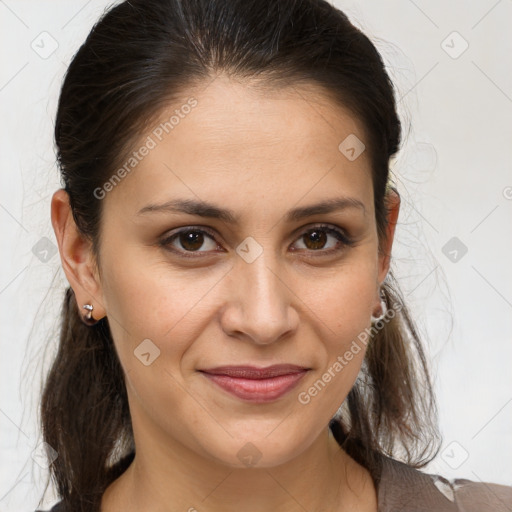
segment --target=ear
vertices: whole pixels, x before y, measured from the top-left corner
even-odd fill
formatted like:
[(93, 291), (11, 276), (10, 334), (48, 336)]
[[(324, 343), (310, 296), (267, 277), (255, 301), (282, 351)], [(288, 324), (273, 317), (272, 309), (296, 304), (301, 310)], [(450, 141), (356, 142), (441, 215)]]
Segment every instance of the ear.
[(63, 189), (59, 189), (53, 194), (51, 204), (51, 221), (57, 239), (63, 270), (75, 294), (78, 309), (84, 317), (87, 310), (83, 309), (83, 304), (92, 304), (94, 308), (93, 313), (94, 320), (101, 320), (106, 314), (96, 263), (92, 250), (92, 243), (79, 232), (73, 217), (67, 192)]
[(385, 238), (382, 242), (379, 254), (378, 286), (380, 286), (384, 280), (389, 270), (391, 258), (391, 252), (394, 238), (395, 230), (398, 218), (400, 206), (400, 197), (398, 191), (390, 186), (386, 191), (385, 200), (385, 205), (387, 212), (387, 219), (386, 234)]

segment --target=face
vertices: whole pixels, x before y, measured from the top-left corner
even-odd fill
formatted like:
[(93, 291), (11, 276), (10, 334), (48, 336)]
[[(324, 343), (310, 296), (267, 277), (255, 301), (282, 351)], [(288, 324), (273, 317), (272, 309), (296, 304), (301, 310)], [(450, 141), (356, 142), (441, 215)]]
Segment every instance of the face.
[[(379, 255), (369, 156), (366, 151), (353, 160), (338, 148), (348, 135), (364, 142), (366, 137), (359, 123), (346, 111), (313, 89), (289, 89), (268, 93), (219, 77), (207, 87), (189, 93), (196, 101), (190, 110), (174, 103), (140, 140), (134, 151), (145, 145), (150, 148), (138, 162), (104, 197), (99, 262), (99, 292), (125, 375), (136, 441), (147, 435), (164, 446), (179, 445), (205, 458), (240, 467), (244, 450), (262, 454), (260, 466), (272, 466), (290, 460), (313, 443), (342, 403), (357, 377), (365, 352), (364, 345), (339, 371), (333, 367), (368, 326), (378, 300), (377, 289), (388, 271)], [(293, 387), (283, 394), (257, 393), (225, 377), (215, 380), (200, 371), (228, 365), (264, 367), (279, 364), (297, 365), (308, 370), (279, 381)], [(308, 212), (305, 207), (342, 199), (333, 211)], [(177, 109), (182, 113), (167, 133), (161, 126)], [(192, 202), (206, 202), (214, 208), (191, 211)], [(233, 383), (238, 395), (221, 387), (220, 381)], [(188, 201), (189, 211), (180, 211), (178, 201)], [(232, 218), (212, 214), (227, 209)]]

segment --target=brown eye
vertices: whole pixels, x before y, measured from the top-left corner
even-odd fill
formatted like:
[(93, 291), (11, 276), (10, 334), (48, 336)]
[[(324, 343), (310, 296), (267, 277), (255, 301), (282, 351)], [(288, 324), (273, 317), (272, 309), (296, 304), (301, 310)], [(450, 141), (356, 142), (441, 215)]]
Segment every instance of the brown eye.
[(202, 255), (218, 248), (219, 247), (214, 238), (213, 235), (203, 229), (189, 228), (177, 232), (167, 237), (159, 243), (161, 246), (169, 250), (180, 254), (184, 256), (190, 256), (186, 253), (200, 253), (197, 255)]
[(301, 242), (304, 247), (297, 247), (303, 251), (314, 253), (315, 252), (319, 252), (318, 256), (325, 255), (341, 251), (354, 244), (354, 241), (350, 238), (341, 230), (327, 225), (320, 225), (309, 229), (299, 238), (297, 243)]
[[(222, 251), (221, 246), (217, 244), (213, 233), (203, 228), (198, 228), (188, 227), (172, 234), (162, 240), (159, 245), (172, 252), (184, 257), (196, 257), (207, 256), (209, 253)], [(319, 225), (309, 229), (303, 233), (296, 243), (302, 243), (304, 247), (292, 248), (292, 252), (298, 249), (302, 252), (319, 253), (314, 256), (325, 256), (345, 250), (350, 246), (354, 245), (355, 242), (340, 229), (325, 225)]]
[(199, 249), (203, 245), (204, 241), (204, 236), (202, 232), (194, 231), (183, 232), (179, 233), (178, 238), (181, 245), (184, 249), (191, 251), (195, 251)]
[(314, 250), (323, 248), (327, 241), (327, 236), (324, 230), (314, 229), (303, 235), (303, 239), (305, 244), (308, 249)]

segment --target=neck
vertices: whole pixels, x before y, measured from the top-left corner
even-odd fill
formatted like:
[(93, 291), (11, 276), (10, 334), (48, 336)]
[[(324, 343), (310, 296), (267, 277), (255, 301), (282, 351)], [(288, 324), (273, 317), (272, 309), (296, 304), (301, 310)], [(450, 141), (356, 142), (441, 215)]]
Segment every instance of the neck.
[(244, 468), (234, 468), (200, 456), (182, 445), (159, 444), (157, 436), (147, 436), (142, 440), (136, 440), (137, 452), (131, 464), (123, 474), (109, 486), (103, 496), (101, 512), (148, 510), (155, 512), (167, 512), (171, 510), (222, 512), (238, 512), (242, 503), (244, 512), (260, 512), (264, 510), (275, 510), (281, 512), (313, 512), (343, 510), (352, 507), (363, 510), (378, 510), (374, 486), (367, 470), (358, 464), (341, 449), (327, 427), (310, 446), (300, 455), (281, 465), (267, 468), (248, 467)]

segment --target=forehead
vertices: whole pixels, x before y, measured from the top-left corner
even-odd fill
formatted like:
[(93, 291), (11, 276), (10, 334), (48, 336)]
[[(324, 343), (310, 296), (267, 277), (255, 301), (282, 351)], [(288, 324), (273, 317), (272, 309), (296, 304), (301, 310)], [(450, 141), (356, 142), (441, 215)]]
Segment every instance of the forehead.
[(247, 201), (260, 199), (297, 202), (306, 195), (319, 197), (337, 189), (342, 193), (359, 195), (363, 201), (372, 197), (371, 177), (369, 156), (365, 150), (355, 159), (349, 159), (343, 151), (344, 140), (356, 140), (364, 144), (365, 133), (358, 120), (345, 108), (334, 101), (320, 87), (305, 85), (273, 89), (266, 86), (242, 83), (220, 75), (206, 86), (190, 89), (181, 98), (164, 108), (135, 145), (134, 151), (141, 153), (144, 146), (148, 147), (135, 163), (108, 199), (128, 205), (131, 211), (141, 208), (149, 201), (167, 200), (175, 195), (229, 202), (242, 208)]
[[(189, 92), (196, 97), (198, 103), (191, 113), (184, 118), (182, 125), (191, 125), (192, 130), (187, 131), (187, 137), (195, 134), (189, 133), (200, 124), (200, 132), (195, 133), (206, 143), (218, 140), (225, 146), (244, 146), (247, 150), (257, 145), (267, 145), (278, 144), (289, 149), (313, 151), (316, 146), (320, 145), (322, 150), (332, 144), (336, 150), (340, 141), (350, 134), (355, 134), (361, 139), (366, 139), (364, 128), (356, 117), (344, 106), (334, 100), (333, 95), (318, 85), (302, 83), (277, 88), (266, 82), (241, 82), (222, 76), (216, 78), (205, 87)], [(160, 121), (169, 118), (169, 110), (161, 112)]]

